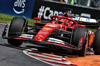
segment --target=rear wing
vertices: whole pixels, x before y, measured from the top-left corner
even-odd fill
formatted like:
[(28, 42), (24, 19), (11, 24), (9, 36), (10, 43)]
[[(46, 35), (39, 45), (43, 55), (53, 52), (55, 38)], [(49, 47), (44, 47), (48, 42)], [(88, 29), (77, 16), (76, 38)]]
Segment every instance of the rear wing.
[(77, 17), (73, 18), (74, 20), (82, 23), (97, 23), (99, 22), (95, 19), (89, 18), (92, 16), (89, 14), (83, 13), (79, 16), (75, 16)]
[(86, 25), (86, 27), (91, 28), (96, 28), (100, 25), (99, 20), (94, 19), (90, 18), (92, 16), (89, 14), (83, 13), (79, 16), (74, 16), (73, 19), (74, 20), (78, 22), (80, 24)]
[(95, 19), (88, 18), (84, 17), (77, 17), (73, 18), (74, 20), (79, 22), (80, 23), (97, 23), (99, 22)]

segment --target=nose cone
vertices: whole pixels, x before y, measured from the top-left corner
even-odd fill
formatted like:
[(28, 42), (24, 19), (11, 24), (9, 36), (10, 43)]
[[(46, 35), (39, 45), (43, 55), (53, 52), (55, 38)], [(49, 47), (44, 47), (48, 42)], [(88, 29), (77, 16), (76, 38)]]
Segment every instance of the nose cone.
[(55, 28), (44, 26), (37, 34), (34, 39), (35, 40), (40, 41), (44, 41), (44, 40)]

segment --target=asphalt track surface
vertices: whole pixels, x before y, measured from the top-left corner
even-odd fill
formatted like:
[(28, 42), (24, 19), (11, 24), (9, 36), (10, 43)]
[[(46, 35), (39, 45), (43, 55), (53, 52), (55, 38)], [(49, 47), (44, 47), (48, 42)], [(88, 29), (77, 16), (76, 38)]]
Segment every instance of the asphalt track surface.
[(7, 43), (7, 40), (2, 38), (1, 36), (2, 34), (3, 29), (4, 29), (5, 24), (0, 23), (0, 66), (52, 66), (47, 64), (32, 58), (28, 56), (23, 53), (23, 50), (28, 48), (32, 46), (36, 46), (28, 43), (26, 43), (23, 44), (19, 47), (15, 47)]

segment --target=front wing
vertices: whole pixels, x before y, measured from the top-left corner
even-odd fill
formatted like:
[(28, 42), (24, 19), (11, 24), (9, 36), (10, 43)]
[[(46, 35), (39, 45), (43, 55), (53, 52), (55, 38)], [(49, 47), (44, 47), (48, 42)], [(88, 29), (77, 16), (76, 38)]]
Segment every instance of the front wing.
[(12, 36), (8, 37), (7, 35), (8, 31), (8, 25), (6, 25), (3, 32), (2, 37), (2, 38), (7, 39), (15, 39), (29, 42), (30, 43), (43, 46), (50, 47), (51, 48), (52, 46), (52, 49), (58, 48), (59, 49), (65, 50), (69, 49), (74, 50), (79, 50), (82, 49), (71, 44), (64, 41), (63, 40), (64, 44), (51, 42), (49, 41), (38, 41), (34, 40), (34, 37), (36, 36), (28, 34), (23, 34), (19, 36)]

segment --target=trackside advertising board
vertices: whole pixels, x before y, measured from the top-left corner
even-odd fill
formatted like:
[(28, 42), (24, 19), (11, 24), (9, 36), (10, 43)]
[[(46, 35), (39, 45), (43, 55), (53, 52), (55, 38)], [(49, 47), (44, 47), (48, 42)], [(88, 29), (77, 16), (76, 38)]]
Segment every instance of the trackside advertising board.
[(67, 7), (68, 8), (70, 8), (74, 10), (69, 12), (74, 15), (79, 15), (83, 13), (85, 13), (90, 14), (90, 18), (96, 19), (100, 19), (99, 15), (100, 17), (100, 10), (87, 7), (79, 6), (75, 5), (77, 6), (73, 5), (68, 4), (70, 5), (66, 4), (64, 4), (53, 2), (41, 0), (36, 0), (35, 2), (35, 6), (34, 6), (32, 18), (36, 17), (44, 19), (49, 19), (51, 15), (58, 15), (63, 13), (66, 12)]
[(28, 18), (31, 18), (33, 10), (35, 0), (0, 0), (0, 13), (9, 14), (11, 15), (24, 16)]

